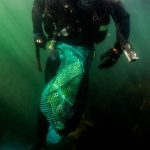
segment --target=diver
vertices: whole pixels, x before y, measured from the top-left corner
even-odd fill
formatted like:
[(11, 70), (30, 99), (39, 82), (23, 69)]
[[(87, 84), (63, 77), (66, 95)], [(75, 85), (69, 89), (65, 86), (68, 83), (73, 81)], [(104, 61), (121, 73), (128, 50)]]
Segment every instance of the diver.
[(94, 44), (102, 42), (106, 37), (108, 29), (108, 25), (110, 22), (110, 17), (112, 17), (116, 27), (116, 43), (100, 57), (100, 62), (98, 66), (100, 68), (107, 68), (112, 66), (116, 63), (123, 52), (123, 47), (129, 44), (128, 40), (130, 32), (130, 18), (128, 13), (122, 4), (120, 0), (34, 0), (32, 12), (32, 16), (34, 40), (36, 48), (48, 49), (49, 54), (45, 70), (45, 86), (43, 90), (40, 102), (38, 137), (39, 143), (36, 149), (40, 150), (46, 146), (46, 135), (48, 131), (49, 125), (52, 126), (59, 135), (65, 136), (72, 132), (77, 126), (82, 118), (88, 97), (87, 91), (88, 89), (88, 74), (94, 53)]

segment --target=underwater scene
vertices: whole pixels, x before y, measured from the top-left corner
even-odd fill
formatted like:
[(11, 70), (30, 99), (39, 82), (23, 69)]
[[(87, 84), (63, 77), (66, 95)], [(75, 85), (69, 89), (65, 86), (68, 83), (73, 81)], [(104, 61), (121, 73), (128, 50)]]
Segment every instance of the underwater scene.
[[(94, 54), (89, 52), (89, 47), (75, 46), (71, 46), (68, 44), (61, 44), (66, 42), (71, 35), (72, 30), (68, 26), (57, 33), (58, 38), (58, 47), (59, 57), (56, 53), (56, 58), (52, 57), (52, 61), (47, 61), (47, 57), (54, 54), (49, 52), (48, 48), (44, 49), (44, 46), (38, 47), (41, 43), (43, 39), (34, 41), (36, 35), (39, 39), (39, 34), (36, 33), (36, 27), (42, 29), (35, 23), (40, 22), (40, 15), (37, 14), (42, 11), (43, 5), (47, 0), (34, 0), (40, 3), (35, 10), (36, 4), (33, 0), (1, 0), (0, 7), (0, 101), (0, 150), (98, 150), (112, 148), (120, 150), (129, 148), (136, 149), (150, 149), (150, 53), (150, 44), (149, 40), (150, 34), (150, 19), (149, 15), (150, 5), (150, 0), (121, 0), (123, 6), (130, 16), (130, 34), (128, 40), (136, 54), (128, 57), (126, 51), (120, 54), (120, 52), (110, 55), (117, 62), (110, 67), (99, 68), (100, 58), (107, 50), (112, 50), (113, 52), (117, 49), (111, 49), (116, 41), (116, 32), (122, 28), (118, 29), (117, 23), (114, 20), (115, 17), (110, 19), (105, 39), (102, 41), (94, 44), (95, 49)], [(93, 8), (90, 4), (95, 1), (98, 5), (101, 0), (79, 0), (79, 6), (83, 5), (88, 9), (92, 12)], [(69, 3), (65, 3), (64, 10), (67, 15), (73, 11)], [(104, 0), (107, 1), (113, 1), (114, 10), (119, 0)], [(57, 95), (65, 103), (60, 107)], [(46, 147), (41, 147), (42, 141), (46, 137)], [(57, 38), (55, 31), (52, 38), (54, 43)], [(88, 66), (86, 59), (91, 59), (91, 67)], [(52, 71), (44, 70), (46, 63)], [(50, 80), (51, 76), (55, 76), (50, 82), (45, 81), (47, 77), (49, 73), (48, 81)], [(53, 125), (50, 126), (41, 119), (45, 119)], [(76, 35), (80, 34), (78, 40), (82, 37), (79, 29)], [(55, 70), (60, 64), (61, 66), (56, 74)], [(43, 114), (39, 116), (39, 106)], [(59, 39), (61, 36), (66, 38), (64, 41)], [(38, 123), (39, 117), (42, 121), (42, 125)], [(81, 12), (75, 12), (82, 18)], [(90, 79), (86, 80), (87, 71)], [(58, 31), (57, 27), (54, 24), (54, 30)], [(58, 21), (65, 20), (62, 16)], [(66, 116), (71, 120), (66, 122)], [(61, 5), (57, 5), (57, 9), (61, 8)], [(87, 26), (89, 35), (91, 30)], [(130, 58), (137, 61), (129, 61)], [(57, 4), (58, 0), (53, 1)], [(121, 14), (121, 11), (115, 13)], [(102, 30), (106, 29), (104, 25)], [(36, 147), (38, 142), (41, 143)], [(52, 50), (52, 42), (50, 46)], [(71, 0), (75, 2), (78, 0)], [(33, 32), (33, 25), (35, 28)], [(78, 120), (79, 116), (80, 122)]]

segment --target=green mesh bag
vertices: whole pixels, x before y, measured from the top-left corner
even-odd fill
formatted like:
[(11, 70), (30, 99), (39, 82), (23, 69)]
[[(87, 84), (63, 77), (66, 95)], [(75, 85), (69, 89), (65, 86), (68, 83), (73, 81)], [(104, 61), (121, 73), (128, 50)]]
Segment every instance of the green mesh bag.
[(84, 78), (84, 76), (88, 69), (88, 65), (90, 53), (91, 52), (89, 49), (79, 46), (71, 46), (67, 44), (62, 43), (58, 43), (57, 46), (57, 51), (59, 55), (59, 59), (61, 60), (61, 64), (59, 68), (55, 77), (51, 79), (47, 85), (45, 87), (43, 91), (41, 99), (40, 108), (43, 113), (49, 122), (53, 127), (55, 130), (60, 131), (65, 130), (66, 127), (67, 129), (67, 122), (71, 119), (73, 119), (76, 115), (76, 110), (74, 109), (80, 109), (79, 103), (83, 103), (77, 99), (77, 94), (78, 94), (81, 87), (81, 83)]

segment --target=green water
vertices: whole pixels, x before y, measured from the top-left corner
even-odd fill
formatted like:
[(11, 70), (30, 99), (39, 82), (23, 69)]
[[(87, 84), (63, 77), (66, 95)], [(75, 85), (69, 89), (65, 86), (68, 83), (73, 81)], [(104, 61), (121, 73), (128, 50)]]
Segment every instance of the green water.
[[(0, 7), (0, 81), (0, 133), (2, 133), (8, 129), (9, 129), (27, 136), (34, 136), (36, 123), (36, 111), (39, 103), (39, 99), (44, 83), (43, 76), (44, 78), (44, 73), (38, 72), (36, 65), (35, 52), (32, 37), (32, 31), (31, 12), (33, 0), (1, 0)], [(138, 122), (139, 118), (144, 120), (144, 126), (147, 127), (150, 123), (148, 116), (150, 107), (150, 69), (149, 65), (150, 61), (150, 45), (149, 38), (150, 32), (149, 28), (150, 24), (150, 19), (149, 15), (150, 3), (148, 0), (123, 0), (124, 3), (131, 16), (131, 28), (130, 41), (140, 58), (137, 62), (129, 63), (123, 54), (116, 65), (109, 69), (100, 70), (97, 68), (99, 55), (112, 46), (115, 40), (114, 24), (112, 23), (109, 27), (109, 32), (107, 38), (103, 43), (96, 45), (97, 51), (96, 59), (93, 60), (92, 66), (90, 72), (90, 87), (89, 98), (90, 96), (89, 105), (90, 103), (89, 111), (94, 112), (94, 107), (96, 111), (101, 109), (114, 115), (118, 120), (122, 120), (134, 126)], [(41, 54), (42, 62), (43, 67), (46, 60), (47, 52), (43, 51)], [(91, 118), (91, 114), (87, 115)]]

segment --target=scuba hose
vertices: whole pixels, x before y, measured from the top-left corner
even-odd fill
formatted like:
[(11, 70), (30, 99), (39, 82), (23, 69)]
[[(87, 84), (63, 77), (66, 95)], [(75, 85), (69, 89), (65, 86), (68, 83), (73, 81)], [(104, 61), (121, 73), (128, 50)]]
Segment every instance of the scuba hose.
[(40, 49), (36, 44), (36, 58), (38, 70), (41, 72), (42, 70), (40, 58)]

